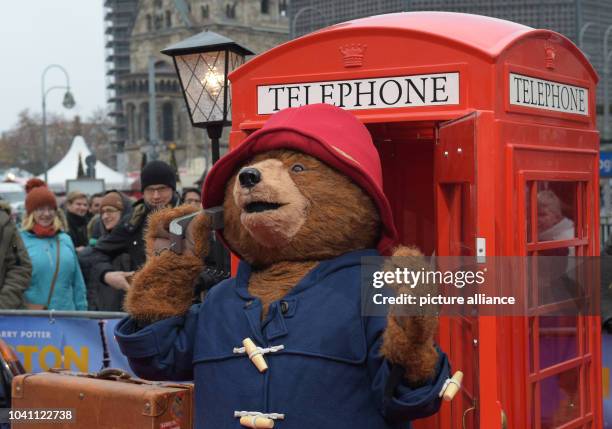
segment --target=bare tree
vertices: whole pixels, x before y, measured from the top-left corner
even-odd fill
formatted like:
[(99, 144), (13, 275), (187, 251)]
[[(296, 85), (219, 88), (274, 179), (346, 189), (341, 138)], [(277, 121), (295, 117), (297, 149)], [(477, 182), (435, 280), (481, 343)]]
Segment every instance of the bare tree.
[[(49, 166), (54, 165), (64, 156), (75, 136), (82, 135), (92, 151), (99, 160), (113, 166), (114, 157), (110, 141), (110, 128), (111, 124), (103, 109), (98, 109), (83, 123), (77, 115), (73, 120), (68, 120), (63, 116), (54, 114), (48, 115), (47, 128)], [(0, 137), (0, 167), (18, 167), (29, 171), (34, 174), (42, 174), (44, 167), (41, 116), (26, 110), (19, 113), (17, 123)]]

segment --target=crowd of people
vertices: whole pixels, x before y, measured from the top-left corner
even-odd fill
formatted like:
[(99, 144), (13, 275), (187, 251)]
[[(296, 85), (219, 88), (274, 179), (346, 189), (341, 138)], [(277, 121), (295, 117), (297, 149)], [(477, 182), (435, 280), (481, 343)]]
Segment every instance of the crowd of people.
[(146, 165), (141, 172), (141, 198), (135, 201), (120, 191), (110, 190), (102, 194), (87, 195), (77, 191), (68, 193), (62, 206), (58, 205), (58, 199), (42, 180), (35, 178), (29, 180), (26, 186), (25, 216), (19, 229), (11, 219), (10, 205), (0, 202), (0, 309), (46, 309), (74, 311), (122, 311), (123, 300), (133, 274), (145, 261), (145, 246), (143, 238), (148, 216), (154, 211), (183, 204), (201, 205), (200, 192), (195, 188), (184, 188), (181, 196), (177, 192), (176, 175), (169, 165), (161, 161), (153, 161)]
[[(124, 297), (130, 286), (131, 276), (144, 264), (146, 259), (144, 237), (147, 219), (153, 211), (182, 204), (201, 206), (200, 190), (196, 188), (184, 188), (179, 196), (175, 173), (169, 165), (161, 161), (152, 161), (141, 172), (141, 198), (136, 201), (116, 189), (90, 196), (78, 191), (68, 193), (62, 206), (58, 205), (57, 197), (40, 178), (30, 179), (26, 186), (25, 216), (19, 229), (12, 220), (10, 204), (0, 200), (0, 309), (35, 309), (109, 311), (122, 311)], [(544, 241), (569, 239), (574, 236), (573, 222), (563, 216), (559, 199), (551, 190), (538, 193), (538, 222), (539, 240)], [(195, 297), (225, 277), (229, 266), (229, 258), (226, 252), (219, 257), (221, 270), (203, 271), (194, 287)], [(603, 255), (612, 255), (612, 239), (604, 249)], [(610, 282), (608, 275), (604, 275), (605, 281)]]

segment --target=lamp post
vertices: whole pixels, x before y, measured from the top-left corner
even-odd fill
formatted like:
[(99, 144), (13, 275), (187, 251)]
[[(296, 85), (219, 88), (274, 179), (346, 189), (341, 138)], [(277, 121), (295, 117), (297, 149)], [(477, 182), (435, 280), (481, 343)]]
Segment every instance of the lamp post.
[(204, 31), (164, 49), (162, 53), (172, 57), (180, 82), (192, 125), (196, 127), (206, 128), (208, 136), (211, 140), (213, 165), (220, 157), (219, 140), (223, 131), (223, 127), (231, 124), (231, 93), (229, 85), (228, 76), (231, 72), (244, 63), (246, 55), (253, 55), (253, 52), (230, 39), (210, 31)]
[[(46, 97), (51, 90), (62, 89), (66, 90), (62, 103), (65, 108), (70, 109), (75, 106), (75, 101), (70, 89), (69, 77), (67, 71), (61, 66), (57, 64), (51, 64), (45, 68), (41, 76), (42, 107), (42, 122), (43, 144), (44, 179), (46, 183), (48, 179), (48, 154), (47, 139), (46, 116)], [(52, 86), (51, 88), (45, 89), (45, 77), (47, 72), (53, 68), (58, 68), (63, 72), (66, 78), (66, 86)]]

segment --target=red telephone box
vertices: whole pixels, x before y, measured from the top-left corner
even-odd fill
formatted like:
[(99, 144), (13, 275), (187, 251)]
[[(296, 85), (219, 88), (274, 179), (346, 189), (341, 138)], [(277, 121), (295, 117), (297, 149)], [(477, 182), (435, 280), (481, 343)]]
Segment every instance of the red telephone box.
[[(541, 255), (557, 251), (579, 256), (598, 256), (598, 159), (599, 139), (595, 123), (596, 73), (582, 53), (564, 35), (482, 16), (449, 13), (419, 12), (376, 16), (335, 25), (284, 44), (256, 57), (230, 75), (233, 95), (231, 147), (238, 145), (247, 135), (262, 126), (270, 114), (285, 107), (323, 102), (349, 109), (369, 128), (382, 159), (385, 187), (402, 241), (420, 246), (424, 253), (441, 255), (516, 256)], [(465, 371), (463, 392), (431, 419), (414, 424), (419, 428), (569, 428), (597, 429), (602, 427), (600, 338), (598, 317), (584, 315), (571, 318), (545, 317), (546, 306), (535, 296), (530, 317), (451, 317), (441, 320), (439, 341), (450, 356), (453, 368)], [(555, 202), (568, 227), (554, 235), (545, 226), (544, 200)], [(529, 282), (515, 286), (529, 293)]]

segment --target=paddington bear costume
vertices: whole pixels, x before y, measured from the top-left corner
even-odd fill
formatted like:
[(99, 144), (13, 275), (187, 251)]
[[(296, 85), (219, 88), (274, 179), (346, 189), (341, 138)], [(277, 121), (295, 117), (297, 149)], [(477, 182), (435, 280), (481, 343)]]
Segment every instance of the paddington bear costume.
[[(186, 314), (161, 320), (144, 327), (132, 318), (123, 319), (116, 329), (116, 338), (136, 374), (144, 378), (159, 380), (194, 380), (196, 393), (194, 403), (197, 428), (243, 428), (234, 413), (242, 411), (259, 412), (273, 416), (275, 429), (334, 428), (332, 429), (410, 428), (410, 421), (437, 413), (441, 402), (439, 395), (450, 370), (446, 355), (439, 350), (434, 376), (416, 386), (407, 384), (402, 367), (389, 361), (381, 352), (384, 332), (389, 322), (386, 317), (367, 317), (362, 314), (361, 257), (387, 255), (397, 239), (389, 205), (382, 191), (382, 173), (379, 159), (366, 128), (349, 113), (330, 106), (318, 105), (282, 111), (271, 118), (264, 127), (219, 161), (210, 172), (203, 191), (204, 208), (222, 205), (228, 180), (242, 164), (257, 154), (276, 149), (291, 149), (313, 156), (347, 176), (368, 194), (377, 207), (382, 225), (377, 249), (356, 250), (331, 259), (321, 261), (280, 300), (271, 303), (263, 320), (261, 302), (247, 292), (251, 266), (243, 261), (239, 264), (237, 275), (212, 288), (202, 304), (192, 306)], [(264, 351), (269, 370), (259, 373), (245, 353), (239, 350), (245, 337), (250, 337)], [(231, 248), (239, 256), (241, 249)]]

